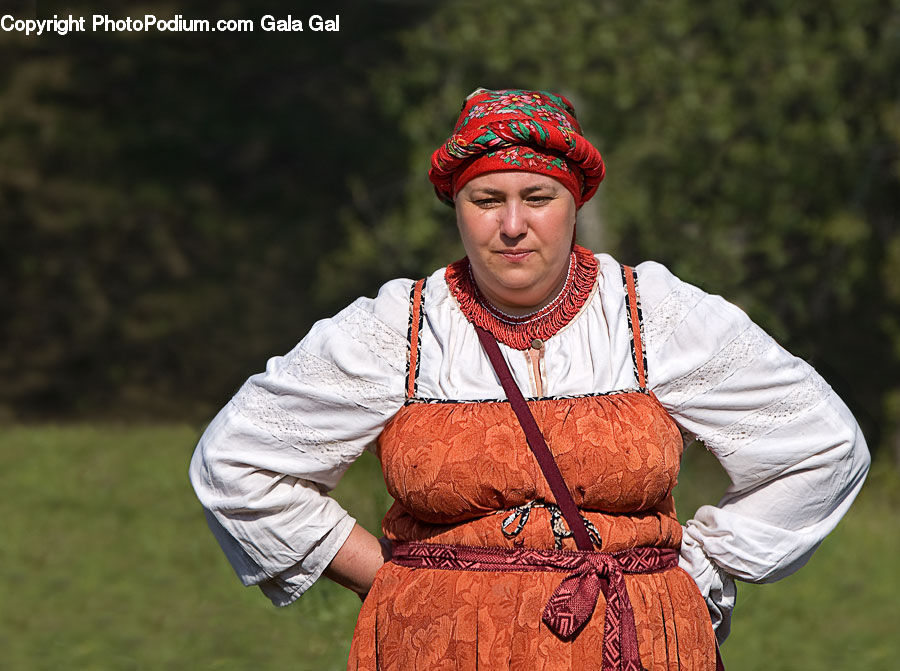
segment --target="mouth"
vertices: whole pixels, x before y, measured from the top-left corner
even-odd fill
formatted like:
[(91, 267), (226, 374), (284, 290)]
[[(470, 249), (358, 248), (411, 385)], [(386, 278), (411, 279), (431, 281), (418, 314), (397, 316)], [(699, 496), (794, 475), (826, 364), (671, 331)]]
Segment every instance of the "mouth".
[(533, 252), (533, 250), (525, 249), (508, 249), (504, 250), (499, 250), (494, 253), (496, 253), (509, 262), (521, 262), (530, 256)]

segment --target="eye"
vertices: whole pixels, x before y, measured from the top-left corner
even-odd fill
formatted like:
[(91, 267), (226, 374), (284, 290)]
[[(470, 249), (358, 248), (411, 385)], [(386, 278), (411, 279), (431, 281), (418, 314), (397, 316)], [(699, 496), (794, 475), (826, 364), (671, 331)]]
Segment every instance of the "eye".
[(535, 205), (544, 205), (548, 203), (553, 200), (553, 197), (548, 195), (532, 195), (527, 197), (526, 201), (530, 204)]
[(478, 207), (485, 209), (493, 207), (500, 203), (499, 199), (494, 197), (486, 197), (484, 198), (476, 198), (471, 201)]

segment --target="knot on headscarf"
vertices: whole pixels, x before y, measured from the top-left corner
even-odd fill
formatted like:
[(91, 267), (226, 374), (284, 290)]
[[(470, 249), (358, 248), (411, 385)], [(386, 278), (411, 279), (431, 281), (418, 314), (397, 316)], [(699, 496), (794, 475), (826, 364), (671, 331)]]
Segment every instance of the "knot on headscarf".
[(545, 174), (558, 180), (572, 193), (578, 208), (593, 196), (605, 173), (605, 167), (599, 152), (583, 135), (572, 105), (565, 97), (550, 92), (509, 89), (494, 91), (479, 88), (466, 99), (452, 135), (433, 153), (429, 177), (439, 198), (451, 206), (458, 190), (474, 177), (488, 172), (518, 170)]

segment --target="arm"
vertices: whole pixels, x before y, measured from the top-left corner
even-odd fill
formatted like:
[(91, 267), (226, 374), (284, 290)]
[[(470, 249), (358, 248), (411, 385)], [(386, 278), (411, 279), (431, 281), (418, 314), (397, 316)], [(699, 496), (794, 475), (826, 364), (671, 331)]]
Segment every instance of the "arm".
[(368, 594), (377, 571), (391, 556), (391, 542), (385, 538), (378, 539), (356, 523), (350, 534), (325, 571), (325, 576), (355, 592), (363, 599)]
[(354, 521), (328, 494), (351, 463), (366, 449), (371, 447), (386, 422), (403, 403), (409, 282), (399, 280), (386, 284), (375, 300), (360, 299), (332, 319), (320, 321), (287, 356), (270, 359), (265, 372), (250, 378), (207, 428), (196, 449), (190, 471), (191, 481), (207, 515), (210, 527), (243, 583), (258, 585), (278, 606), (292, 602), (322, 574), (351, 536), (358, 538)]
[(735, 306), (680, 281), (658, 264), (642, 264), (639, 274), (646, 318), (650, 383), (657, 396), (682, 429), (701, 440), (722, 465), (733, 482), (717, 506), (702, 506), (684, 526), (681, 565), (693, 576), (706, 599), (721, 641), (727, 634), (735, 597), (734, 578), (755, 582), (774, 581), (799, 569), (843, 516), (862, 485), (870, 461), (865, 442), (851, 413), (826, 383), (807, 363), (789, 354)]

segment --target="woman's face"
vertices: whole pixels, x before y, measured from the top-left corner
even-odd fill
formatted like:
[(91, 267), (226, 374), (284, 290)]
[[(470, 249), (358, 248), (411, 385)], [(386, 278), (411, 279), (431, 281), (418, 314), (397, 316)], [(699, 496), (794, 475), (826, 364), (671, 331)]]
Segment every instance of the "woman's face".
[(572, 195), (557, 179), (531, 172), (510, 171), (487, 173), (468, 181), (455, 197), (457, 224), (477, 285), (486, 298), (497, 307), (512, 314), (523, 314), (542, 307), (554, 299), (565, 283), (574, 233), (577, 207)]

